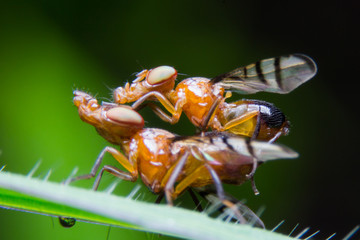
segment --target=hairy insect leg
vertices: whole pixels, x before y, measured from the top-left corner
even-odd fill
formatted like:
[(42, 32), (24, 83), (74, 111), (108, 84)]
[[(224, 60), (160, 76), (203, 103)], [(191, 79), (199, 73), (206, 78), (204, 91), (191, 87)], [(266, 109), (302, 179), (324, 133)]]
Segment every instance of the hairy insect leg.
[(215, 171), (209, 164), (205, 164), (205, 166), (210, 174), (214, 182), (214, 185), (216, 189), (216, 192), (220, 200), (223, 201), (225, 200), (225, 193), (220, 179)]
[(155, 201), (156, 204), (159, 204), (162, 200), (164, 197), (164, 193), (163, 192), (159, 194)]
[(203, 176), (210, 173), (211, 176), (213, 180), (215, 188), (216, 188), (216, 194), (220, 201), (227, 207), (232, 210), (235, 215), (239, 220), (242, 224), (247, 222), (242, 215), (235, 204), (231, 203), (230, 201), (225, 198), (225, 193), (220, 179), (215, 171), (210, 165), (205, 163), (205, 164), (201, 165), (195, 170), (185, 178), (181, 181), (178, 184), (175, 189), (174, 194), (176, 196), (178, 195), (191, 185), (193, 182), (199, 178), (199, 176)]
[(251, 155), (253, 160), (253, 164), (252, 169), (250, 173), (246, 175), (249, 180), (250, 178), (251, 182), (253, 191), (255, 195), (259, 195), (260, 193), (256, 187), (255, 181), (254, 178), (255, 173), (258, 166), (258, 160), (254, 153), (253, 149), (251, 145), (252, 138), (251, 138), (247, 140), (247, 144), (248, 150)]
[(98, 170), (105, 154), (107, 152), (111, 154), (128, 172), (125, 172), (114, 167), (107, 165), (106, 165), (102, 168), (95, 181), (93, 187), (96, 190), (99, 184), (102, 175), (104, 171), (106, 171), (122, 179), (129, 181), (135, 181), (137, 178), (137, 171), (136, 166), (133, 165), (135, 164), (130, 163), (128, 159), (120, 152), (114, 148), (110, 147), (105, 147), (101, 152), (97, 158), (89, 174), (87, 174), (69, 179), (69, 183), (72, 182), (85, 179), (89, 179), (95, 177)]
[(210, 174), (214, 184), (216, 191), (216, 193), (220, 201), (227, 207), (232, 210), (236, 217), (239, 219), (240, 223), (244, 224), (247, 223), (247, 222), (244, 217), (241, 213), (236, 205), (230, 201), (226, 199), (226, 195), (224, 190), (222, 184), (221, 180), (216, 172), (211, 166), (211, 165), (207, 163), (206, 157), (204, 155), (201, 151), (201, 149), (197, 149), (199, 154), (198, 156), (203, 160), (205, 164), (203, 165), (207, 170)]
[(243, 224), (247, 223), (247, 222), (244, 217), (239, 210), (236, 204), (233, 203), (225, 198), (225, 193), (220, 179), (215, 171), (210, 165), (206, 164), (205, 165), (205, 166), (211, 175), (214, 182), (214, 187), (215, 185), (217, 195), (220, 201), (227, 207), (232, 210), (235, 215), (241, 224)]
[(255, 140), (257, 137), (260, 131), (261, 117), (261, 115), (258, 111), (257, 118), (255, 128), (253, 133), (251, 137), (251, 140)]
[[(167, 111), (171, 113), (172, 117), (170, 118), (162, 118), (162, 119), (171, 123), (172, 124), (174, 124), (178, 122), (180, 118), (180, 116), (182, 112), (182, 107), (184, 103), (184, 99), (183, 101), (178, 101), (175, 105), (175, 106), (162, 94), (160, 92), (152, 91), (139, 98), (132, 106), (132, 108), (136, 111), (140, 108), (144, 101), (154, 97), (161, 103)], [(162, 114), (159, 115), (156, 109), (155, 113), (159, 116)], [(163, 111), (158, 111), (161, 112), (162, 112)]]
[(109, 165), (104, 165), (104, 166), (100, 171), (95, 180), (93, 186), (93, 190), (95, 190), (96, 191), (98, 187), (102, 177), (104, 171), (108, 172), (113, 175), (119, 178), (124, 180), (133, 182), (136, 181), (137, 177), (138, 176), (135, 176), (130, 173), (125, 172), (113, 166)]
[(173, 200), (174, 187), (175, 183), (181, 172), (188, 158), (190, 153), (189, 152), (185, 152), (185, 154), (179, 159), (174, 168), (170, 169), (172, 170), (166, 174), (166, 175), (170, 174), (165, 186), (164, 190), (166, 199), (168, 204), (171, 205), (173, 205), (172, 199)]
[(144, 95), (137, 100), (132, 106), (133, 110), (137, 110), (140, 105), (145, 101), (152, 97), (155, 97), (171, 114), (175, 113), (175, 109), (172, 103), (162, 94), (158, 92), (154, 91), (153, 91)]
[(269, 140), (268, 142), (271, 143), (275, 142), (283, 133), (280, 131), (276, 133), (274, 137)]
[(159, 118), (166, 122), (172, 122), (172, 117), (165, 113), (160, 107), (155, 104), (151, 102), (146, 103), (140, 105), (140, 106), (136, 108), (136, 111), (138, 111), (145, 107), (149, 107)]

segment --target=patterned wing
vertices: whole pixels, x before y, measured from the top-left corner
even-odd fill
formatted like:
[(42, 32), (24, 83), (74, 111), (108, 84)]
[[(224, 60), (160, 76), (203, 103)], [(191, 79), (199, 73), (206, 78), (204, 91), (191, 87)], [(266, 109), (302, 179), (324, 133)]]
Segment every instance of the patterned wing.
[(215, 77), (210, 81), (214, 84), (219, 84), (225, 88), (244, 94), (250, 94), (262, 91), (265, 92), (270, 92), (282, 94), (285, 94), (290, 92), (313, 77), (317, 71), (316, 63), (308, 56), (301, 54), (293, 54), (291, 55), (283, 56), (261, 60), (253, 64), (243, 67), (238, 68), (230, 72)]

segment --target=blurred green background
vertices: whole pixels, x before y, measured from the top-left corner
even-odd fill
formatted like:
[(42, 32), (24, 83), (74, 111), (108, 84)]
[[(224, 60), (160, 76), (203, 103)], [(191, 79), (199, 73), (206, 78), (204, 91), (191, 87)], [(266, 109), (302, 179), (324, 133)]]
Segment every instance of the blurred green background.
[[(111, 89), (134, 79), (135, 72), (161, 65), (172, 65), (183, 75), (178, 76), (180, 80), (189, 76), (211, 77), (258, 60), (290, 53), (303, 53), (312, 57), (318, 64), (319, 72), (315, 78), (287, 96), (263, 93), (246, 97), (271, 101), (286, 113), (292, 124), (291, 134), (280, 139), (281, 143), (288, 145), (300, 153), (299, 159), (270, 162), (258, 169), (256, 180), (260, 195), (254, 196), (248, 183), (243, 186), (226, 186), (226, 190), (240, 199), (246, 199), (248, 206), (255, 211), (262, 206), (266, 207), (262, 219), (270, 230), (282, 220), (287, 220), (278, 231), (288, 233), (299, 222), (300, 228), (311, 227), (312, 232), (320, 230), (319, 239), (328, 237), (336, 231), (338, 239), (360, 223), (359, 158), (357, 152), (359, 131), (358, 122), (358, 73), (359, 39), (354, 36), (359, 28), (358, 1), (329, 1), (316, 3), (312, 1), (188, 1), (20, 1), (0, 1), (0, 151), (0, 165), (6, 164), (7, 171), (25, 174), (41, 159), (42, 163), (35, 176), (43, 177), (52, 168), (51, 181), (62, 181), (76, 165), (80, 167), (79, 173), (87, 173), (99, 153), (107, 144), (92, 127), (80, 121), (76, 110), (72, 103), (72, 90), (81, 89), (97, 95), (100, 100), (111, 100)], [(0, 209), (0, 225), (1, 239), (107, 239), (108, 227), (84, 223), (80, 223), (70, 229), (61, 228), (56, 220), (43, 216)], [(182, 135), (190, 135), (195, 132), (184, 115), (178, 125), (172, 126), (162, 122), (149, 111), (141, 111), (149, 126), (164, 128)], [(108, 239), (156, 239), (160, 236), (124, 229), (112, 228)], [(135, 184), (122, 182), (118, 187), (116, 194), (126, 195), (134, 188)], [(151, 201), (155, 198), (143, 187), (141, 198)], [(114, 179), (107, 175), (102, 188)], [(90, 187), (91, 181), (77, 185)], [(236, 94), (231, 100), (244, 98)], [(115, 163), (109, 156), (106, 163)], [(187, 201), (188, 195), (178, 201)]]

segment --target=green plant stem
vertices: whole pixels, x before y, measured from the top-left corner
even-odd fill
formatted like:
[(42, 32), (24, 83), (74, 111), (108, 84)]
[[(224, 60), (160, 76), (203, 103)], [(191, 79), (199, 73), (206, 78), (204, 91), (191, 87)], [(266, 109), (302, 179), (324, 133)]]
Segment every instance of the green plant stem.
[(246, 225), (241, 225), (230, 223), (226, 223), (218, 219), (214, 219), (209, 217), (205, 214), (194, 211), (187, 210), (180, 207), (172, 207), (165, 205), (158, 205), (122, 197), (112, 195), (108, 193), (94, 191), (55, 183), (6, 172), (0, 172), (0, 205), (4, 207), (12, 208), (49, 215), (74, 217), (86, 221), (147, 231), (189, 239), (246, 239), (250, 240), (267, 239), (292, 239), (292, 238), (273, 232), (256, 228)]

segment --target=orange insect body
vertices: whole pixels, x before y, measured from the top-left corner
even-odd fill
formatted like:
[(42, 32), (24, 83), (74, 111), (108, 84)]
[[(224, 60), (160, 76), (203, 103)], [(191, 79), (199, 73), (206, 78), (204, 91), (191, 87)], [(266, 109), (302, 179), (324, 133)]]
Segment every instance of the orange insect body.
[[(193, 125), (202, 128), (211, 127), (213, 130), (226, 131), (242, 136), (253, 137), (257, 127), (259, 124), (259, 129), (255, 137), (257, 140), (275, 141), (279, 136), (288, 134), (289, 124), (284, 115), (278, 120), (283, 121), (276, 125), (267, 124), (267, 118), (263, 118), (264, 113), (260, 110), (270, 103), (254, 100), (246, 100), (229, 103), (225, 102), (226, 96), (224, 97), (225, 89), (219, 85), (210, 83), (210, 79), (198, 77), (194, 77), (185, 79), (178, 84), (174, 90), (157, 92), (156, 91), (142, 90), (142, 85), (137, 86), (136, 84), (147, 83), (146, 79), (141, 82), (136, 82), (133, 86), (135, 92), (128, 92), (131, 97), (136, 93), (137, 98), (132, 98), (130, 102), (128, 98), (119, 98), (120, 94), (125, 89), (120, 87), (115, 90), (115, 102), (120, 103), (131, 102), (137, 100), (133, 107), (138, 108), (145, 100), (157, 98), (172, 114), (172, 116), (168, 116), (157, 107), (153, 106), (153, 110), (164, 120), (175, 124), (179, 119), (183, 110)], [(217, 99), (220, 100), (217, 107), (210, 117), (213, 106)], [(170, 82), (174, 82), (173, 74)], [(280, 112), (274, 105), (272, 108)]]
[[(143, 128), (144, 122), (139, 114), (126, 106), (120, 106), (113, 104), (98, 105), (97, 100), (85, 93), (75, 90), (74, 104), (78, 107), (79, 114), (82, 120), (94, 126), (101, 136), (110, 142), (119, 145), (122, 149), (124, 154), (113, 148), (106, 147), (97, 160), (91, 173), (86, 175), (75, 178), (71, 181), (94, 177), (104, 153), (109, 152), (128, 172), (106, 165), (101, 171), (94, 185), (96, 190), (104, 170), (125, 180), (136, 181), (139, 175), (144, 183), (155, 193), (165, 193), (169, 203), (189, 187), (199, 187), (214, 183), (214, 177), (225, 183), (240, 184), (248, 179), (247, 175), (253, 170), (254, 153), (260, 162), (280, 158), (292, 158), (298, 156), (295, 152), (282, 146), (254, 141), (250, 143), (243, 138), (229, 136), (225, 134), (217, 133), (195, 137), (178, 137), (165, 130), (150, 128)], [(178, 184), (174, 188), (176, 181)]]
[[(257, 226), (264, 227), (262, 221), (249, 209), (225, 194), (221, 183), (240, 184), (250, 179), (254, 193), (258, 194), (253, 177), (258, 165), (268, 160), (298, 157), (297, 153), (283, 146), (273, 143), (279, 136), (288, 134), (289, 124), (282, 112), (270, 103), (256, 100), (242, 100), (230, 103), (224, 101), (231, 96), (231, 92), (225, 92), (225, 88), (246, 93), (254, 93), (260, 91), (280, 93), (288, 93), (315, 75), (317, 65), (308, 57), (300, 53), (276, 58), (262, 60), (254, 64), (239, 68), (211, 79), (199, 77), (188, 78), (179, 83), (174, 90), (177, 72), (173, 67), (162, 66), (149, 70), (143, 70), (132, 83), (115, 89), (114, 94), (115, 103), (104, 103), (100, 105), (95, 98), (81, 91), (74, 91), (74, 103), (82, 120), (94, 126), (100, 135), (111, 143), (121, 146), (122, 152), (112, 147), (105, 147), (96, 160), (90, 173), (69, 179), (68, 182), (96, 177), (93, 187), (96, 190), (105, 171), (127, 181), (136, 181), (139, 176), (153, 193), (164, 195), (171, 206), (173, 200), (190, 187), (198, 188), (201, 195), (213, 202), (212, 191), (206, 186), (211, 184), (215, 186), (217, 198), (223, 205), (231, 209), (242, 224), (247, 222), (241, 211), (249, 218), (253, 218)], [(144, 119), (135, 111), (147, 105), (162, 119), (173, 124), (178, 121), (183, 111), (194, 125), (202, 130), (201, 136), (179, 137), (165, 130), (144, 127)], [(97, 174), (105, 153), (110, 153), (125, 170), (122, 170), (110, 165), (104, 165)], [(160, 107), (146, 100), (157, 100), (171, 115), (166, 114)], [(208, 126), (217, 131), (204, 133)], [(120, 104), (135, 102), (131, 108)], [(235, 135), (245, 136), (251, 138), (243, 138)], [(254, 140), (255, 139), (268, 141), (263, 142)]]
[(166, 114), (160, 107), (151, 103), (145, 103), (162, 119), (173, 124), (178, 122), (183, 111), (194, 125), (198, 127), (203, 131), (208, 127), (218, 131), (225, 131), (239, 135), (272, 142), (289, 131), (289, 123), (279, 109), (266, 102), (254, 100), (246, 100), (229, 103), (224, 101), (232, 94), (228, 91), (224, 97), (225, 89), (231, 89), (244, 93), (255, 93), (261, 91), (285, 94), (290, 92), (313, 77), (317, 71), (316, 66), (312, 59), (302, 54), (294, 54), (292, 55), (284, 56), (262, 60), (244, 67), (239, 68), (211, 79), (199, 77), (188, 78), (182, 81), (173, 90), (177, 73), (173, 67), (162, 66), (149, 70), (145, 70), (138, 74), (132, 85), (126, 84), (124, 88), (120, 87), (114, 90), (114, 98), (116, 103), (122, 104), (135, 101), (132, 107), (136, 110), (140, 109), (146, 100), (158, 100), (171, 115)]
[[(202, 123), (208, 114), (214, 102), (218, 97), (223, 98), (224, 90), (223, 88), (209, 83), (209, 79), (197, 77), (198, 78), (189, 78), (182, 81), (176, 86), (175, 90), (170, 93), (170, 100), (175, 106), (177, 102), (182, 102), (181, 109), (187, 116), (192, 123), (196, 126), (202, 126)], [(209, 126), (213, 127), (211, 121)]]
[(167, 131), (159, 129), (150, 129), (142, 129), (134, 135), (129, 142), (129, 151), (124, 153), (129, 157), (129, 161), (135, 163), (136, 161), (141, 178), (144, 183), (152, 192), (157, 193), (163, 192), (164, 188), (164, 184), (162, 181), (170, 167), (176, 160), (177, 155), (171, 155), (171, 148), (170, 150), (171, 139), (176, 136)]
[[(285, 115), (277, 108), (273, 105), (264, 101), (252, 100), (242, 100), (230, 103), (225, 102), (224, 94), (225, 90), (218, 85), (211, 84), (209, 79), (197, 77), (185, 79), (176, 86), (175, 90), (171, 92), (170, 96), (174, 106), (176, 102), (184, 102), (182, 109), (187, 116), (194, 125), (200, 127), (205, 125), (210, 127), (215, 130), (222, 131), (227, 131), (237, 135), (250, 137), (254, 136), (258, 123), (259, 129), (255, 139), (259, 140), (274, 141), (279, 137), (288, 133), (289, 129), (289, 123), (286, 119)], [(207, 117), (216, 99), (222, 99), (214, 113), (212, 118), (206, 123)]]
[[(189, 143), (185, 141), (173, 142), (175, 136), (166, 130), (149, 128), (141, 130), (132, 137), (129, 144), (129, 151), (124, 154), (128, 156), (130, 162), (137, 163), (137, 168), (142, 180), (149, 188), (152, 192), (157, 194), (163, 192), (174, 167), (179, 160), (189, 148)], [(205, 143), (193, 142), (195, 149), (202, 148), (201, 150), (207, 153), (209, 157), (216, 160), (208, 163), (215, 171), (218, 175), (221, 181), (225, 183), (237, 184), (241, 184), (247, 180), (246, 175), (250, 173), (252, 168), (253, 160), (251, 156), (240, 155), (239, 153), (212, 146), (212, 148), (207, 145), (210, 143)], [(201, 160), (197, 159), (190, 153), (182, 170), (176, 180), (179, 184), (172, 196), (173, 200), (188, 187), (199, 187), (208, 185), (213, 183), (212, 177), (205, 166), (205, 159)], [(201, 140), (204, 141), (203, 137)]]

